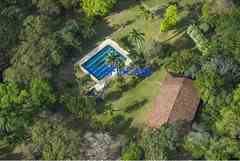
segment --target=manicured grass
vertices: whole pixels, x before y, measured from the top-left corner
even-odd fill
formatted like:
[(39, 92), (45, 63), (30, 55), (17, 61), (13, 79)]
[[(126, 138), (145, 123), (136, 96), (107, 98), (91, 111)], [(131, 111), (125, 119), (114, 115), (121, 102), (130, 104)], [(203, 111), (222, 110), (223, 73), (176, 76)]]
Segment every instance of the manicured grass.
[(140, 82), (137, 86), (123, 93), (122, 93), (121, 97), (113, 101), (110, 101), (106, 100), (106, 105), (112, 105), (110, 106), (113, 110), (112, 114), (107, 113), (103, 113), (98, 115), (97, 119), (102, 122), (109, 122), (110, 119), (115, 116), (119, 114), (123, 115), (127, 118), (131, 118), (132, 120), (132, 126), (135, 127), (140, 128), (144, 127), (147, 123), (148, 117), (149, 117), (149, 113), (153, 107), (153, 103), (156, 96), (159, 94), (160, 90), (161, 81), (164, 79), (166, 72), (162, 67), (161, 69), (157, 70), (154, 74)]
[(124, 112), (126, 116), (134, 118), (133, 119), (133, 125), (136, 126), (140, 126), (144, 125), (147, 121), (149, 112), (152, 108), (152, 104), (155, 97), (159, 94), (161, 82), (164, 77), (166, 73), (164, 69), (159, 69), (161, 70), (156, 71), (153, 75), (148, 78), (147, 78), (140, 83), (134, 88), (129, 90), (129, 91), (123, 93), (121, 98), (115, 101), (110, 103), (111, 104), (113, 109), (122, 112)]

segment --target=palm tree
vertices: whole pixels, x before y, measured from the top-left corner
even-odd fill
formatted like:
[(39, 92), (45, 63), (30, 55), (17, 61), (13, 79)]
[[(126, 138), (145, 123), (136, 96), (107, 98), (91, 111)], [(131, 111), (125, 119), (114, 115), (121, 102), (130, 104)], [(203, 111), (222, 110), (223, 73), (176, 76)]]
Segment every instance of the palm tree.
[(115, 66), (118, 58), (117, 54), (115, 52), (111, 51), (112, 52), (108, 55), (107, 59), (107, 63), (111, 65)]
[(125, 66), (124, 62), (120, 59), (118, 59), (117, 63), (116, 61), (117, 74), (120, 75), (121, 68), (122, 70)]
[(121, 60), (119, 55), (113, 51), (108, 55), (107, 59), (107, 63), (113, 66), (114, 67), (116, 67), (117, 71), (118, 76), (120, 73), (120, 71), (124, 66), (125, 65), (123, 61)]
[(141, 32), (134, 28), (135, 29), (131, 29), (133, 30), (129, 33), (129, 39), (131, 42), (135, 44), (138, 49), (142, 49), (144, 41), (145, 41), (145, 34), (142, 32)]

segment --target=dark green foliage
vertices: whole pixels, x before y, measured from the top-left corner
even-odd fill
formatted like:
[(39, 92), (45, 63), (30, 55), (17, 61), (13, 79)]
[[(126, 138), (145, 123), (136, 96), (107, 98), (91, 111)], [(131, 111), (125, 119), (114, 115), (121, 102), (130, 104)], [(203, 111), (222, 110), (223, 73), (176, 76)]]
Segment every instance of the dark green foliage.
[(216, 126), (217, 132), (219, 135), (225, 135), (232, 138), (239, 138), (240, 134), (240, 128), (239, 124), (240, 112), (239, 108), (240, 94), (240, 87), (239, 87), (235, 89), (233, 93), (233, 100), (231, 103), (230, 107), (226, 107), (221, 110), (220, 112), (221, 118), (216, 122)]
[[(60, 41), (62, 46), (63, 45), (66, 49), (64, 50), (69, 51), (71, 51), (75, 49), (77, 49), (78, 52), (81, 51), (81, 40), (79, 35), (83, 34), (80, 32), (82, 32), (80, 28), (81, 28), (79, 23), (75, 20), (68, 20), (64, 25), (62, 29), (57, 32), (57, 35), (59, 39), (58, 41)], [(66, 56), (71, 56), (71, 53), (65, 53)]]
[(214, 51), (218, 53), (224, 53), (229, 55), (239, 61), (240, 55), (239, 56), (240, 48), (240, 38), (239, 40), (240, 34), (240, 12), (239, 8), (237, 9), (235, 9), (231, 15), (232, 16), (223, 16), (219, 17), (216, 21), (217, 21), (215, 25), (216, 25), (216, 31), (218, 34), (212, 38), (212, 46), (215, 50)]
[(240, 145), (238, 141), (230, 138), (224, 137), (218, 138), (216, 137), (212, 138), (208, 133), (204, 132), (191, 132), (187, 137), (184, 146), (184, 148), (191, 153), (195, 160), (196, 159), (218, 160), (237, 159), (239, 159), (240, 155), (239, 156)]
[(192, 156), (196, 159), (203, 159), (204, 156), (206, 151), (208, 150), (209, 145), (210, 135), (206, 132), (192, 132), (186, 137), (184, 145), (184, 149), (190, 152), (191, 152)]
[(195, 84), (197, 88), (198, 88), (201, 95), (201, 97), (205, 103), (204, 104), (203, 110), (201, 114), (203, 120), (200, 122), (204, 122), (208, 124), (212, 127), (215, 121), (219, 118), (220, 112), (220, 111), (223, 107), (228, 106), (231, 102), (231, 93), (235, 87), (239, 82), (239, 63), (235, 61), (231, 58), (229, 56), (225, 56), (221, 55), (223, 56), (215, 56), (208, 61), (207, 61), (202, 65), (201, 69), (197, 74)]
[[(86, 39), (91, 37), (94, 33), (93, 27), (94, 21), (94, 16), (99, 15), (103, 15), (111, 9), (116, 1), (115, 0), (107, 1), (85, 1), (83, 2), (72, 0), (53, 1), (49, 0), (34, 0), (30, 2), (22, 0), (21, 3), (15, 2), (7, 4), (7, 2), (0, 5), (5, 12), (1, 12), (1, 16), (7, 21), (1, 21), (0, 34), (2, 38), (7, 39), (2, 43), (3, 47), (0, 46), (0, 53), (7, 51), (10, 52), (6, 55), (11, 61), (12, 66), (8, 68), (4, 75), (5, 80), (15, 80), (20, 82), (25, 81), (30, 81), (34, 78), (47, 79), (52, 79), (56, 70), (58, 70), (58, 66), (63, 62), (63, 59), (81, 51), (81, 42)], [(84, 15), (86, 7), (85, 2), (90, 5), (90, 9), (95, 12), (88, 16)], [(9, 30), (5, 34), (5, 30)], [(97, 8), (92, 8), (92, 6)]]
[(0, 3), (0, 38), (1, 36), (0, 43), (0, 79), (2, 74), (3, 70), (10, 65), (9, 61), (14, 54), (11, 49), (13, 48), (19, 43), (18, 38), (21, 31), (21, 25), (26, 16), (32, 11), (27, 10), (31, 7), (31, 3), (27, 3), (26, 0), (22, 0), (14, 1), (16, 0), (11, 1), (7, 1), (3, 0)]
[(82, 120), (91, 120), (91, 116), (92, 118), (96, 113), (96, 103), (95, 99), (90, 97), (84, 96), (74, 96), (66, 95), (62, 97), (62, 101), (64, 104), (67, 111), (73, 114), (77, 117)]
[(132, 61), (132, 64), (136, 66), (134, 67), (138, 67), (142, 68), (140, 67), (145, 67), (146, 63), (146, 61), (145, 56), (143, 52), (138, 50), (135, 50), (131, 51), (130, 57)]
[(125, 132), (125, 135), (127, 131), (129, 131), (131, 123), (131, 119), (126, 118), (124, 115), (119, 114), (114, 116), (108, 121), (108, 122), (106, 126), (107, 130), (111, 132), (113, 135), (124, 134)]
[(144, 58), (146, 65), (150, 65), (154, 70), (154, 68), (158, 69), (158, 67), (163, 65), (166, 64), (167, 60), (171, 55), (174, 49), (173, 46), (155, 41), (146, 41), (144, 47)]
[(78, 132), (72, 130), (64, 126), (62, 121), (60, 124), (54, 123), (52, 123), (48, 121), (41, 121), (41, 120), (36, 123), (32, 129), (32, 131), (31, 138), (36, 150), (37, 148), (38, 150), (39, 155), (40, 153), (39, 159), (50, 160), (55, 160), (76, 159), (81, 159), (81, 143), (82, 141), (80, 136)]
[(62, 49), (57, 43), (55, 37), (51, 34), (51, 30), (47, 27), (51, 24), (50, 21), (52, 20), (45, 16), (30, 16), (25, 19), (24, 24), (24, 28), (23, 33), (21, 37), (23, 40), (21, 44), (14, 50), (15, 54), (11, 61), (13, 65), (7, 70), (6, 69), (5, 78), (7, 80), (15, 80), (20, 82), (23, 80), (32, 80), (33, 78), (37, 78), (44, 79), (52, 77), (52, 72), (53, 68), (61, 63)]
[(86, 75), (80, 78), (79, 79), (77, 83), (78, 83), (79, 89), (77, 90), (80, 90), (80, 95), (86, 95), (89, 90), (90, 88), (91, 90), (92, 84), (92, 80), (90, 76), (88, 75)]
[(223, 138), (218, 139), (214, 139), (210, 140), (210, 146), (208, 150), (206, 151), (205, 156), (206, 159), (211, 160), (213, 159), (218, 160), (236, 159), (239, 159), (240, 155), (239, 154), (240, 146), (239, 142), (233, 139), (229, 138), (221, 137)]
[(2, 135), (7, 136), (13, 139), (22, 138), (23, 133), (25, 128), (33, 121), (35, 115), (39, 112), (47, 109), (51, 107), (55, 103), (56, 99), (53, 93), (52, 89), (47, 82), (39, 80), (34, 79), (29, 86), (22, 87), (17, 84), (13, 82), (4, 84), (0, 84), (0, 130)]
[(103, 0), (93, 0), (95, 1), (89, 0), (81, 0), (81, 3), (83, 11), (88, 17), (97, 16), (103, 16), (107, 14), (111, 10), (113, 6), (117, 1), (118, 0), (107, 0), (109, 1)]
[(22, 22), (29, 12), (28, 10), (31, 6), (31, 3), (29, 3), (25, 0), (21, 0), (15, 1), (16, 0), (10, 1), (4, 1), (2, 0), (0, 3), (0, 11), (1, 9), (0, 16), (0, 20), (1, 18), (0, 25), (0, 38), (1, 36), (0, 45), (0, 51), (7, 51), (13, 47), (17, 45), (18, 41), (18, 36), (21, 30), (21, 26), (20, 28)]
[(199, 57), (201, 57), (192, 51), (188, 50), (183, 50), (183, 51), (172, 54), (171, 58), (169, 58), (168, 62), (166, 66), (166, 67), (170, 72), (178, 74), (183, 75), (190, 77), (195, 78), (197, 71), (200, 70), (199, 63)]
[(143, 151), (141, 147), (135, 143), (129, 143), (129, 144), (123, 151), (121, 159), (124, 160), (139, 160), (143, 159)]
[(177, 153), (177, 149), (179, 146), (179, 136), (175, 125), (165, 124), (166, 125), (162, 125), (159, 129), (149, 129), (144, 132), (143, 137), (143, 141), (142, 146), (145, 152), (145, 159), (154, 160), (164, 160), (171, 159), (175, 158), (175, 157)]
[(199, 72), (197, 72), (195, 84), (198, 88), (203, 100), (202, 108), (199, 119), (199, 123), (205, 127), (209, 132), (204, 131), (192, 132), (188, 135), (185, 141), (184, 148), (191, 153), (194, 159), (222, 160), (235, 159), (239, 159), (239, 124), (239, 116), (240, 116), (238, 107), (239, 105), (239, 85), (240, 81), (239, 60), (239, 9), (235, 9), (230, 15), (232, 16), (226, 15), (211, 17), (211, 25), (215, 27), (215, 33), (212, 33), (210, 42), (208, 41), (209, 48), (208, 52), (201, 57), (199, 62), (200, 68)]

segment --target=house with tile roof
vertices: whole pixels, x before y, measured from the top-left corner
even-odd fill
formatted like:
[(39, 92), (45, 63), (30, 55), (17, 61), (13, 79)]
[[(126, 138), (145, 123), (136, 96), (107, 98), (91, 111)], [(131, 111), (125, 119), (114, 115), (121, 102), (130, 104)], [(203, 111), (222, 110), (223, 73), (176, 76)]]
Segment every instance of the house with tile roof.
[(148, 121), (148, 126), (152, 128), (157, 128), (161, 126), (162, 124), (167, 123), (173, 123), (179, 121), (191, 122), (194, 118), (197, 111), (200, 100), (200, 97), (198, 93), (196, 88), (193, 85), (193, 84), (192, 80), (184, 77), (175, 77), (168, 73), (165, 79), (162, 83), (159, 96), (157, 96), (155, 100), (153, 109), (150, 113), (150, 115)]

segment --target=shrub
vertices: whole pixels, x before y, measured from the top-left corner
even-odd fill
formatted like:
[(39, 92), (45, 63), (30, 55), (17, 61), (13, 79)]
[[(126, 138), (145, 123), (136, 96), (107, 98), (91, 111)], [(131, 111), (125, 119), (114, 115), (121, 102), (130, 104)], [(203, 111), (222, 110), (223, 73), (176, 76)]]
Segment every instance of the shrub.
[(192, 38), (196, 45), (199, 50), (200, 51), (201, 51), (203, 55), (205, 55), (209, 54), (209, 44), (208, 40), (205, 36), (201, 31), (198, 26), (194, 25), (192, 25), (188, 27), (187, 31), (188, 35)]
[(91, 17), (92, 16), (103, 16), (107, 14), (112, 8), (113, 6), (117, 1), (118, 0), (93, 0), (95, 1), (91, 0), (81, 0), (82, 6), (82, 8), (86, 15)]
[(143, 136), (143, 141), (142, 146), (144, 150), (145, 154), (145, 159), (154, 160), (163, 160), (175, 158), (177, 153), (177, 148), (179, 147), (179, 143), (180, 139), (175, 125), (165, 124), (158, 129), (148, 129), (144, 131)]
[(129, 146), (127, 146), (124, 150), (122, 154), (122, 158), (120, 159), (125, 160), (139, 160), (143, 159), (143, 152), (142, 148), (138, 145), (134, 143), (130, 143)]
[(209, 134), (205, 132), (205, 133), (196, 132), (192, 132), (186, 137), (184, 145), (184, 149), (191, 153), (192, 155), (195, 159), (199, 159), (203, 157), (209, 145), (210, 134), (209, 136)]
[(177, 6), (175, 5), (170, 5), (167, 9), (163, 19), (160, 25), (160, 30), (161, 32), (165, 32), (172, 28), (176, 26), (177, 22)]
[(68, 159), (73, 160), (82, 158), (81, 157), (81, 148), (82, 138), (80, 137), (80, 133), (81, 132), (70, 129), (64, 125), (63, 126), (64, 122), (60, 124), (53, 123), (47, 120), (39, 120), (33, 127), (31, 133), (31, 137), (32, 143), (35, 148), (33, 149), (38, 149), (39, 147), (40, 157), (39, 159), (48, 160), (63, 160)]
[(196, 73), (199, 68), (197, 68), (199, 63), (199, 56), (193, 53), (192, 51), (188, 50), (184, 50), (179, 53), (178, 52), (174, 53), (168, 61), (166, 67), (169, 71), (174, 73), (183, 75), (192, 77), (193, 79), (196, 75)]
[(89, 120), (95, 115), (96, 111), (96, 102), (95, 98), (83, 96), (77, 96), (66, 95), (62, 96), (61, 100), (65, 106), (65, 109), (69, 112), (73, 114), (77, 117), (82, 120)]
[(208, 20), (210, 16), (209, 11), (209, 3), (207, 2), (206, 1), (203, 5), (201, 10), (202, 14), (202, 18), (207, 21)]
[(127, 76), (126, 81), (126, 83), (128, 87), (128, 89), (134, 87), (140, 80), (140, 78), (135, 76)]
[(110, 87), (113, 91), (117, 91), (122, 92), (126, 87), (126, 85), (125, 78), (121, 76), (119, 76), (117, 77), (111, 81), (109, 87), (110, 85)]

